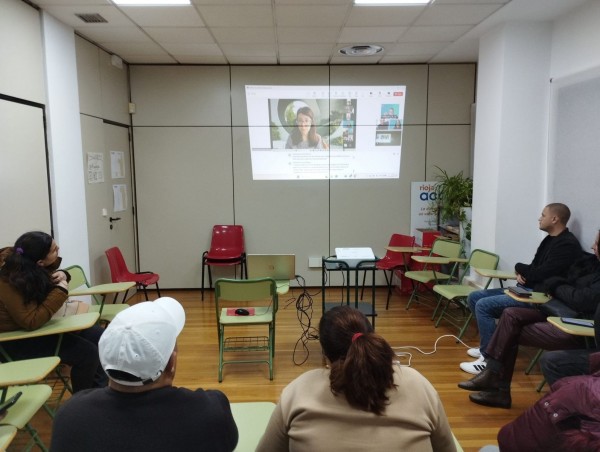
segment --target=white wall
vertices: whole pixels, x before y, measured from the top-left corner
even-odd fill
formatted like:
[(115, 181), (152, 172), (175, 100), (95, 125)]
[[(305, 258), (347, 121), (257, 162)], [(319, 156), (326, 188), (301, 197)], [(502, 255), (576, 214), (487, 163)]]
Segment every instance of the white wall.
[(0, 93), (11, 96), (43, 104), (45, 100), (43, 70), (42, 39), (41, 39), (39, 15), (33, 8), (20, 1), (14, 0), (3, 0), (0, 7)]
[(76, 264), (82, 265), (87, 275), (89, 258), (84, 179), (82, 153), (82, 147), (76, 62), (75, 55), (75, 40), (72, 28), (66, 26), (48, 14), (42, 13), (42, 18), (46, 82), (48, 103), (47, 108), (50, 167), (55, 238), (60, 246), (65, 266)]
[(557, 21), (554, 27), (550, 76), (554, 78), (572, 74), (600, 66), (600, 2), (596, 0), (590, 0), (589, 2)]
[[(552, 23), (529, 23), (509, 24), (491, 31), (480, 42), (474, 170), (473, 246), (495, 250), (501, 255), (501, 267), (510, 270), (517, 261), (530, 259), (543, 234), (538, 231), (536, 221), (543, 205), (549, 202), (565, 202), (575, 213), (572, 223), (584, 249), (588, 249), (597, 231), (598, 216), (590, 205), (580, 206), (581, 197), (548, 185), (553, 180), (548, 163), (550, 108), (550, 80), (600, 67), (600, 1), (591, 0), (584, 5)], [(585, 166), (589, 159), (570, 159), (572, 164)], [(559, 193), (566, 199), (550, 199), (547, 193)], [(584, 184), (594, 191), (596, 182), (591, 178)]]
[(504, 269), (511, 269), (516, 262), (530, 262), (543, 235), (538, 229), (537, 220), (546, 200), (547, 119), (548, 115), (549, 89), (548, 78), (550, 59), (551, 25), (542, 23), (528, 24), (508, 24), (492, 31), (482, 39), (480, 46), (479, 79), (477, 98), (477, 126), (475, 142), (473, 223), (472, 238), (472, 248), (481, 248), (493, 250), (501, 256), (500, 266)]

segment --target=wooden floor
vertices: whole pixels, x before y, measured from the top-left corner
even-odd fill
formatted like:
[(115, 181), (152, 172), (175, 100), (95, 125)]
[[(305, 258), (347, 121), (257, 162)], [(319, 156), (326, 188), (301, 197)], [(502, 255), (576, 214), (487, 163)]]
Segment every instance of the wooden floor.
[[(296, 344), (302, 333), (296, 307), (296, 298), (302, 291), (296, 288), (280, 299), (276, 333), (276, 359), (273, 382), (269, 380), (267, 364), (233, 364), (224, 366), (224, 382), (218, 384), (217, 373), (218, 351), (214, 302), (212, 292), (205, 293), (205, 302), (200, 301), (200, 292), (195, 290), (163, 291), (162, 295), (174, 297), (184, 305), (187, 317), (186, 325), (178, 340), (178, 364), (175, 385), (191, 388), (216, 388), (222, 390), (232, 402), (257, 401), (276, 401), (283, 387), (302, 372), (322, 366), (322, 359), (318, 340), (309, 340), (306, 350)], [(456, 387), (458, 382), (470, 378), (457, 367), (461, 361), (473, 360), (466, 355), (467, 348), (450, 337), (439, 339), (436, 353), (424, 355), (415, 350), (403, 350), (412, 353), (411, 365), (427, 377), (440, 394), (453, 431), (465, 451), (475, 451), (487, 444), (496, 444), (496, 435), (500, 427), (517, 416), (542, 396), (534, 390), (542, 378), (538, 368), (526, 377), (524, 371), (535, 351), (531, 349), (521, 349), (512, 386), (513, 408), (509, 410), (488, 408), (473, 404), (468, 399), (468, 393)], [(393, 347), (415, 346), (426, 352), (432, 352), (436, 341), (441, 335), (456, 334), (456, 328), (444, 324), (436, 329), (430, 319), (432, 312), (430, 306), (414, 305), (406, 311), (407, 297), (394, 294), (389, 309), (385, 310), (386, 289), (378, 288), (376, 329)], [(39, 412), (32, 423), (40, 432), (45, 443), (49, 446), (51, 431), (51, 420), (45, 412)], [(310, 292), (314, 303), (311, 324), (316, 327), (321, 313), (321, 299), (320, 288), (311, 288)], [(477, 331), (473, 324), (463, 339), (470, 347), (478, 344)], [(9, 450), (17, 450), (26, 437), (21, 431)], [(132, 304), (142, 299), (138, 293), (128, 302)], [(335, 289), (326, 294), (335, 299)], [(408, 365), (408, 358), (403, 357), (400, 362)]]

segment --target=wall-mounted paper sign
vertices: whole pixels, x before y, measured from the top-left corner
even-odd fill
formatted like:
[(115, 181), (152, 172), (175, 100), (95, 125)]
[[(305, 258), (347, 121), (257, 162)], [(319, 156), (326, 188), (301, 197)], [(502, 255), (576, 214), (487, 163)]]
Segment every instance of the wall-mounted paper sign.
[(96, 183), (100, 183), (104, 182), (104, 157), (103, 153), (87, 152), (87, 169), (88, 183), (91, 184)]
[(113, 212), (125, 211), (127, 207), (127, 185), (123, 184), (113, 185), (113, 199), (114, 197), (113, 206)]
[(125, 177), (125, 153), (120, 151), (110, 151), (111, 159), (111, 175), (112, 179), (120, 179)]

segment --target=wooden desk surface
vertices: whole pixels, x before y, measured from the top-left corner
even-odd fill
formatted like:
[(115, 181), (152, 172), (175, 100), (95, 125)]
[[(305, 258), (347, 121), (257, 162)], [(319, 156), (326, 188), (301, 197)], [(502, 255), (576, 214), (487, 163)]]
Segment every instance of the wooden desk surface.
[(16, 435), (17, 431), (17, 428), (11, 425), (2, 425), (0, 428), (0, 450), (6, 450)]
[(559, 329), (569, 334), (581, 336), (591, 337), (595, 337), (595, 328), (586, 327), (577, 325), (569, 324), (563, 322), (560, 317), (548, 317), (547, 321), (555, 326)]
[(480, 274), (481, 276), (506, 280), (510, 279), (512, 280), (516, 279), (516, 273), (513, 271), (498, 270), (486, 269), (481, 269), (472, 267), (476, 273)]
[(545, 303), (550, 300), (550, 297), (541, 292), (530, 292), (532, 293), (531, 297), (520, 297), (511, 292), (507, 289), (503, 292), (515, 300), (526, 303), (541, 304)]
[(409, 247), (411, 246), (386, 246), (385, 249), (386, 249), (393, 252), (408, 253), (415, 253), (425, 251), (429, 251), (432, 249), (431, 248), (415, 246)]
[(22, 339), (49, 335), (58, 334), (85, 329), (94, 325), (97, 321), (99, 317), (99, 312), (87, 312), (89, 313), (68, 316), (49, 320), (46, 324), (39, 328), (31, 331), (23, 330), (19, 330), (0, 333), (0, 342)]
[(135, 282), (122, 282), (118, 283), (110, 283), (93, 286), (88, 288), (88, 287), (83, 286), (73, 290), (74, 291), (69, 291), (69, 296), (97, 295), (101, 295), (118, 293), (126, 291), (135, 286)]
[(0, 386), (4, 387), (8, 386), (29, 384), (38, 382), (44, 378), (59, 364), (60, 360), (56, 355), (51, 357), (47, 357), (8, 362), (0, 364)]
[(231, 403), (231, 410), (238, 429), (239, 437), (238, 444), (235, 450), (237, 452), (254, 452), (262, 436), (265, 431), (275, 406), (274, 402), (248, 402), (246, 403)]

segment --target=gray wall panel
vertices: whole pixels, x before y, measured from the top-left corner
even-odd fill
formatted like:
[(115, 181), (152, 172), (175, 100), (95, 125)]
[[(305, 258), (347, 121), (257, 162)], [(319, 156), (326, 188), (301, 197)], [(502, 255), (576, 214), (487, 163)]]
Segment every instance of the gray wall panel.
[(230, 99), (230, 81), (229, 68), (222, 66), (211, 67), (189, 66), (131, 66), (131, 90), (133, 102), (136, 103), (136, 113), (133, 117), (133, 126), (229, 126), (231, 122)]
[(200, 287), (201, 253), (209, 248), (211, 231), (214, 224), (231, 224), (233, 220), (233, 187), (230, 132), (229, 128), (190, 127), (180, 128), (162, 127), (158, 128), (134, 128), (134, 138), (136, 146), (135, 156), (137, 188), (140, 259), (145, 269), (160, 273), (163, 287)]

